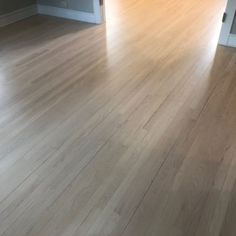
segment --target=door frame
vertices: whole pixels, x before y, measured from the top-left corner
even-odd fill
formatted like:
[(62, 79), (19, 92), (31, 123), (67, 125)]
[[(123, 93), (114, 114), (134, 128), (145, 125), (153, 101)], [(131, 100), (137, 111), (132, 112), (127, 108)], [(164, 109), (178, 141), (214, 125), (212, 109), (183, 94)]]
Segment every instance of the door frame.
[(97, 25), (98, 24), (100, 24), (104, 22), (105, 20), (105, 11), (104, 0), (93, 0), (94, 13)]
[(231, 34), (231, 31), (234, 20), (236, 7), (236, 0), (228, 0), (225, 13), (225, 18), (223, 22), (221, 31), (219, 40), (219, 44), (227, 46), (231, 46), (236, 47), (236, 36), (235, 34)]

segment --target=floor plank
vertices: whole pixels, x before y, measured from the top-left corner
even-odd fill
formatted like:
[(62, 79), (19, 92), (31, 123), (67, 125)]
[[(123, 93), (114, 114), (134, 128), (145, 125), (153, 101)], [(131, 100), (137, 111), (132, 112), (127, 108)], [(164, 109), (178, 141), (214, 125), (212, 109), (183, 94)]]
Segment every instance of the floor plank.
[(236, 233), (234, 221), (235, 209), (235, 190), (236, 114), (235, 49), (217, 46), (222, 14), (226, 1), (168, 0), (111, 0), (106, 2), (107, 22), (103, 25), (93, 25), (44, 16), (35, 16), (0, 29), (0, 223), (0, 236), (96, 236), (142, 236), (146, 235), (173, 236), (193, 235), (210, 236), (230, 236)]

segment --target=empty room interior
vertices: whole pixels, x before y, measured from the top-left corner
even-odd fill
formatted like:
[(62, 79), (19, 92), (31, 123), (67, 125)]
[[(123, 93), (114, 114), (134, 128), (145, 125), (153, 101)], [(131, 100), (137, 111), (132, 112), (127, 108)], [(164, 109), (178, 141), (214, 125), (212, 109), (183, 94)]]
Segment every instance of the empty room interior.
[(236, 13), (236, 0), (41, 0), (0, 0), (0, 236), (236, 236)]

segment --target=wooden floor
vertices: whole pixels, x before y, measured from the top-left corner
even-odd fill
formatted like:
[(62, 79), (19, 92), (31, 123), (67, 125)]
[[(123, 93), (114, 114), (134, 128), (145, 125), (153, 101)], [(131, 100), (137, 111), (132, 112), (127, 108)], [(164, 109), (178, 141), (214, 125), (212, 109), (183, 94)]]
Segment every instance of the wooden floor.
[(236, 49), (216, 47), (226, 0), (107, 0), (107, 24), (97, 26), (43, 16), (36, 16), (4, 28), (0, 32), (0, 236), (6, 236), (236, 236)]

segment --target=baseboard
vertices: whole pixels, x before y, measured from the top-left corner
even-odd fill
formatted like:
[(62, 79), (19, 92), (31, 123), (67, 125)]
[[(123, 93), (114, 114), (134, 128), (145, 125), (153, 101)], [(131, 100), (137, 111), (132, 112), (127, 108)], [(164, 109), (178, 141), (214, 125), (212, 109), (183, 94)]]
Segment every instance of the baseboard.
[(231, 47), (236, 47), (236, 34), (230, 34), (230, 36), (229, 36), (227, 45)]
[(1, 15), (0, 18), (0, 27), (6, 26), (7, 25), (21, 20), (27, 18), (36, 14), (37, 14), (37, 5), (32, 5), (25, 8), (20, 9), (7, 14)]
[(92, 13), (83, 12), (74, 10), (61, 8), (57, 7), (42, 5), (38, 5), (38, 13), (52, 16), (60, 17), (64, 18), (69, 19), (86, 22), (93, 23), (101, 23), (99, 22), (98, 22), (96, 14)]

